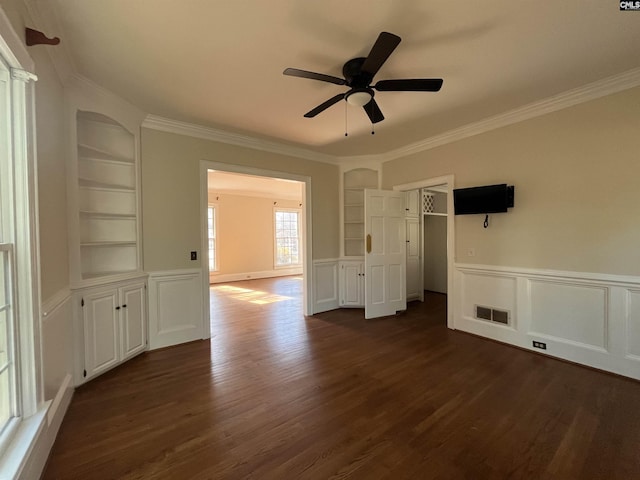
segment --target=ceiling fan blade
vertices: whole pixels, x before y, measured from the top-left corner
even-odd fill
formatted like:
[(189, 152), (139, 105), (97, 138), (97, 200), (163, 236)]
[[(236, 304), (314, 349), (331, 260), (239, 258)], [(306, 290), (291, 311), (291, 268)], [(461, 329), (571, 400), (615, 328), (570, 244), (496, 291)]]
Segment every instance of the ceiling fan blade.
[(387, 32), (382, 32), (379, 36), (366, 59), (362, 65), (361, 70), (368, 73), (373, 77), (378, 71), (398, 45), (402, 39), (398, 36)]
[(443, 79), (402, 79), (398, 80), (382, 80), (377, 82), (373, 88), (379, 91), (417, 91), (436, 92), (440, 90), (443, 84)]
[(283, 71), (284, 75), (292, 76), (310, 79), (337, 84), (338, 85), (345, 85), (346, 81), (340, 78), (332, 76), (298, 69), (292, 68), (288, 68)]
[(321, 104), (305, 114), (304, 117), (309, 118), (315, 117), (317, 115), (338, 102), (344, 98), (345, 94), (343, 93), (335, 96)]
[(369, 103), (363, 106), (363, 108), (369, 117), (372, 123), (377, 123), (384, 120), (384, 116), (381, 111), (376, 101), (372, 98)]

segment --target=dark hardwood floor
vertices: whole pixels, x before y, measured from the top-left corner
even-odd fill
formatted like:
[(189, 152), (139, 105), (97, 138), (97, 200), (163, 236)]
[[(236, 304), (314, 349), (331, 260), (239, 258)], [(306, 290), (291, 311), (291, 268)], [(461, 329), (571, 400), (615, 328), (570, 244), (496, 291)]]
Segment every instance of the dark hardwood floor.
[(56, 440), (44, 479), (478, 479), (640, 479), (640, 383), (573, 365), (445, 328), (445, 296), (430, 293), (423, 304), (412, 302), (404, 315), (365, 322), (361, 310), (338, 310), (306, 318), (301, 315), (301, 279), (291, 278), (240, 282), (213, 290), (213, 339), (144, 354), (78, 389)]

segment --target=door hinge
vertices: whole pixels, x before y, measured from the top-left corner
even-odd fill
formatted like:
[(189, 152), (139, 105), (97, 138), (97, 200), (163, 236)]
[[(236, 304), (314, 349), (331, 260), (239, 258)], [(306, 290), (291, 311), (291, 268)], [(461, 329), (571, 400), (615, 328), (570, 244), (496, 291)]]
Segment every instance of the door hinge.
[(84, 307), (85, 304), (84, 299), (83, 297), (81, 300), (81, 307)]

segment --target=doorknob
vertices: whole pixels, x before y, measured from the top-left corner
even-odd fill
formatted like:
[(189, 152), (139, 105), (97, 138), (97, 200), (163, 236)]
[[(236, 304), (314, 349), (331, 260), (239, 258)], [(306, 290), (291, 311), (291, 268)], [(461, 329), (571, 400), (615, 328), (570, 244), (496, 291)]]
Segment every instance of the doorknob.
[(366, 249), (367, 253), (371, 253), (371, 234), (367, 234), (366, 241)]

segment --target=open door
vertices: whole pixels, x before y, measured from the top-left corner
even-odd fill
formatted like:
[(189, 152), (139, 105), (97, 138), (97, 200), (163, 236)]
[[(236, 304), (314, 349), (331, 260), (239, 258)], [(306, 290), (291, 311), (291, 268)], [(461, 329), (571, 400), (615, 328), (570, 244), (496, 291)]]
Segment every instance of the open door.
[(406, 246), (404, 196), (404, 192), (365, 189), (365, 290), (365, 318), (370, 319), (394, 314), (398, 311), (406, 310)]

